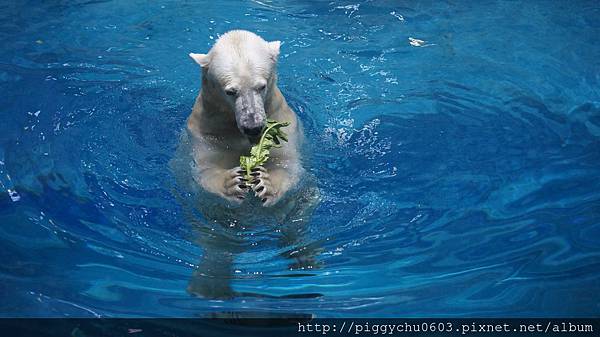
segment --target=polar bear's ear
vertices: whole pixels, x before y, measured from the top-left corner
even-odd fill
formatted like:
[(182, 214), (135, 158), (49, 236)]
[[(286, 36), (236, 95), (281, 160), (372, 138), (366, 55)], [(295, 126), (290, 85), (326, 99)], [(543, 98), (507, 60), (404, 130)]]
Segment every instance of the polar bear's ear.
[(202, 54), (190, 53), (189, 56), (198, 64), (202, 67), (204, 67), (208, 66), (209, 62), (209, 58), (207, 54)]
[(268, 45), (270, 50), (271, 56), (274, 59), (272, 60), (276, 60), (279, 54), (280, 50), (280, 46), (281, 42), (279, 41), (271, 41), (273, 42), (268, 42)]

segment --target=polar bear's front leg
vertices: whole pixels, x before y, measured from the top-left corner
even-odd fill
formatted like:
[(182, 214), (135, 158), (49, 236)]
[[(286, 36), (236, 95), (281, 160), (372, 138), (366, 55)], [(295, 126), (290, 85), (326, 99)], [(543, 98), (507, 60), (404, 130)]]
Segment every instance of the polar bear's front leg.
[(216, 168), (205, 169), (200, 174), (200, 183), (203, 188), (209, 192), (216, 194), (234, 203), (239, 204), (244, 200), (248, 190), (247, 179), (243, 178), (244, 170), (239, 167), (237, 167), (228, 170)]
[(298, 180), (297, 176), (292, 175), (285, 169), (276, 167), (269, 170), (261, 166), (255, 168), (251, 174), (254, 178), (249, 182), (255, 194), (255, 196), (259, 198), (265, 207), (275, 205)]

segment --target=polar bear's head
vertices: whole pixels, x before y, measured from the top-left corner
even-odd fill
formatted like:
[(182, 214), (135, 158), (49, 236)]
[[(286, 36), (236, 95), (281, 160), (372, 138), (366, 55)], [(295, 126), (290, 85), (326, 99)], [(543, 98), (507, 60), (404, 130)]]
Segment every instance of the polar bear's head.
[(279, 53), (280, 41), (267, 42), (257, 35), (248, 31), (234, 30), (222, 35), (207, 54), (201, 54), (189, 53), (190, 57), (203, 68), (203, 92), (209, 95), (216, 95), (230, 107), (229, 111), (234, 111), (238, 129), (244, 134), (251, 138), (258, 136), (266, 123), (265, 102), (273, 90), (276, 79), (276, 63)]

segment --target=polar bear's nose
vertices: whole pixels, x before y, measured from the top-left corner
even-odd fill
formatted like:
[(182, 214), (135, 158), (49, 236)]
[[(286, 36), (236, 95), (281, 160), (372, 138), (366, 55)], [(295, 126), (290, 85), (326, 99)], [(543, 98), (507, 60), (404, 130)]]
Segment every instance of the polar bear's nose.
[(249, 136), (256, 136), (260, 135), (261, 131), (262, 131), (262, 127), (253, 127), (251, 128), (244, 128), (244, 133)]
[(250, 90), (242, 90), (235, 99), (235, 115), (237, 126), (242, 133), (249, 137), (254, 137), (259, 136), (266, 122), (266, 116), (264, 108), (264, 104), (262, 98), (258, 92)]

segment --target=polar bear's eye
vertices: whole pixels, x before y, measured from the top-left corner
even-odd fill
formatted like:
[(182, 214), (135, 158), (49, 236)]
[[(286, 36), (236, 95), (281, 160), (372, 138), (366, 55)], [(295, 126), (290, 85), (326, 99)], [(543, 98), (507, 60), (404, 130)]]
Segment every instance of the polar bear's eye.
[(225, 93), (230, 96), (235, 96), (237, 94), (237, 90), (233, 89), (227, 89), (226, 88)]
[(257, 89), (259, 90), (257, 91), (263, 91), (266, 87), (266, 85), (265, 84), (261, 84)]

